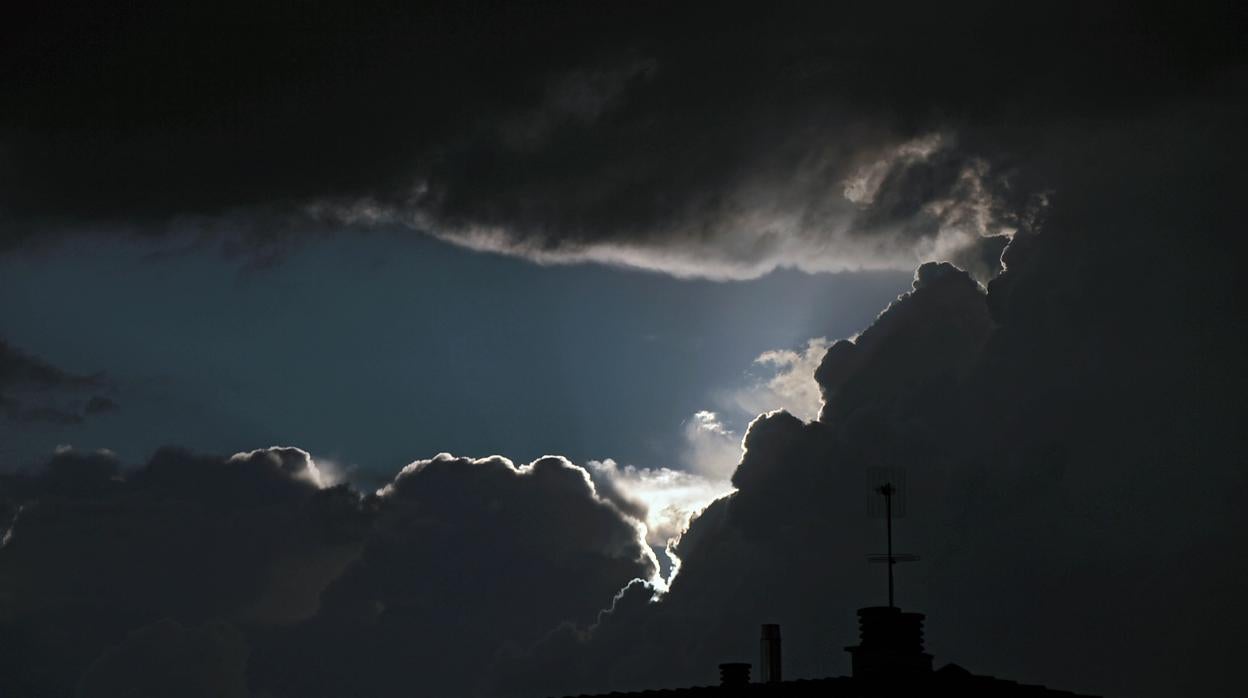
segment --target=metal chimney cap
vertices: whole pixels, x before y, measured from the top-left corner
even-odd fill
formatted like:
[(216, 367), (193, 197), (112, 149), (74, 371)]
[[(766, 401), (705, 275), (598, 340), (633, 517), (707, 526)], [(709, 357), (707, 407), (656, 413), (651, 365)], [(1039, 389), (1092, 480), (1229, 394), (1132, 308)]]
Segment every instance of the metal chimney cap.
[(742, 686), (750, 684), (750, 674), (751, 666), (749, 663), (737, 662), (730, 662), (719, 664), (720, 678), (720, 682), (722, 686)]

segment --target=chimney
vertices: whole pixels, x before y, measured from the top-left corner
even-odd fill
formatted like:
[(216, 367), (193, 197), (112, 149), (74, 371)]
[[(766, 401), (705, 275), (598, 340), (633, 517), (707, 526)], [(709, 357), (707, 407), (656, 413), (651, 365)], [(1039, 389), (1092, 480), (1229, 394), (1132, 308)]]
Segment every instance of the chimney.
[(720, 685), (724, 687), (743, 687), (749, 684), (750, 680), (750, 671), (751, 665), (747, 663), (732, 662), (719, 664), (720, 676)]
[(932, 656), (924, 651), (923, 632), (924, 614), (902, 612), (897, 607), (864, 607), (858, 610), (860, 637), (859, 645), (846, 648), (851, 654), (853, 678), (897, 678), (932, 672)]
[(760, 651), (760, 682), (765, 683), (777, 683), (782, 681), (782, 662), (780, 626), (776, 624), (763, 624), (761, 628)]

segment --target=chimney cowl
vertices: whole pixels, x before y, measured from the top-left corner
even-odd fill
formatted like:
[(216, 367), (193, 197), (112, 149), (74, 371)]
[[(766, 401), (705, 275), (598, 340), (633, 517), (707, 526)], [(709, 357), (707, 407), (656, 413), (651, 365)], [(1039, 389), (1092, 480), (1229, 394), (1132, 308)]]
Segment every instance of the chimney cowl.
[(924, 614), (904, 612), (895, 607), (864, 607), (858, 610), (860, 641), (858, 645), (846, 648), (851, 653), (854, 678), (890, 678), (932, 673), (932, 655), (925, 652), (923, 637)]
[(748, 663), (736, 662), (730, 662), (719, 664), (720, 680), (720, 685), (734, 687), (744, 686), (750, 684), (750, 673), (751, 665)]

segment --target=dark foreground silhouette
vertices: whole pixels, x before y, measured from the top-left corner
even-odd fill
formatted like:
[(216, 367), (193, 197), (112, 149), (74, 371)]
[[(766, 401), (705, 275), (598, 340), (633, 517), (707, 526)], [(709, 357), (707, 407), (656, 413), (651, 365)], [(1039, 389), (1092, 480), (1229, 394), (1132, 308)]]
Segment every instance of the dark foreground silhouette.
[(892, 605), (858, 609), (860, 643), (846, 648), (852, 657), (852, 676), (791, 680), (783, 680), (780, 627), (772, 624), (763, 625), (760, 643), (760, 681), (751, 682), (751, 665), (747, 663), (720, 664), (720, 685), (651, 690), (608, 694), (617, 698), (636, 696), (818, 696), (825, 698), (848, 698), (862, 696), (922, 696), (999, 697), (1081, 696), (1085, 695), (976, 674), (952, 663), (933, 671), (933, 656), (924, 651), (923, 632), (924, 614), (902, 611)]
[(898, 509), (894, 499), (905, 492), (897, 486), (899, 473), (878, 469), (871, 475), (881, 483), (871, 489), (882, 498), (885, 523), (887, 554), (870, 556), (871, 561), (887, 563), (888, 605), (858, 608), (859, 644), (844, 648), (851, 654), (852, 676), (784, 681), (780, 625), (762, 624), (759, 651), (759, 682), (751, 683), (751, 664), (731, 661), (719, 665), (720, 685), (608, 694), (615, 697), (642, 696), (721, 695), (726, 696), (820, 696), (824, 698), (847, 698), (859, 696), (960, 696), (964, 697), (1075, 696), (1079, 694), (987, 676), (975, 675), (954, 663), (933, 671), (933, 657), (925, 651), (923, 626), (925, 614), (901, 611), (895, 604), (894, 566), (897, 562), (918, 560), (917, 556), (893, 553), (893, 518), (905, 509)]

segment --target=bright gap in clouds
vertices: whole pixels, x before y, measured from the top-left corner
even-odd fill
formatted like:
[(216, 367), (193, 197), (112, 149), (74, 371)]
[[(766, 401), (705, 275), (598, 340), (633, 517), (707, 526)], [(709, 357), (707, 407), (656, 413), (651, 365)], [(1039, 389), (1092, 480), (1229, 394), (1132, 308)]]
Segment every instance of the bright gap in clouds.
[[(595, 483), (614, 501), (644, 525), (646, 541), (660, 563), (660, 579), (651, 581), (660, 589), (666, 589), (678, 573), (681, 563), (675, 552), (675, 546), (693, 518), (715, 500), (736, 491), (730, 481), (742, 454), (743, 431), (728, 426), (718, 412), (701, 409), (684, 422), (683, 435), (685, 443), (678, 468), (622, 465), (611, 459), (589, 461), (588, 468)], [(804, 420), (814, 420), (823, 403), (813, 374), (831, 341), (818, 336), (797, 349), (777, 349), (765, 351), (754, 360), (755, 369), (761, 368), (764, 375), (752, 375), (748, 385), (724, 392), (715, 399), (727, 410), (748, 421), (757, 415), (776, 410), (785, 410)]]
[(794, 408), (797, 402), (736, 405), (735, 392), (753, 402), (754, 378), (764, 385), (776, 367), (753, 362), (777, 347), (796, 352), (812, 336), (842, 337), (861, 329), (912, 281), (909, 273), (806, 274), (786, 269), (752, 281), (720, 283), (591, 266), (538, 267), (521, 260), (474, 253), (443, 243), (378, 235), (311, 244), (264, 274), (241, 274), (224, 260), (186, 255), (144, 262), (145, 249), (77, 247), (38, 260), (0, 260), (0, 310), (7, 342), (77, 375), (105, 372), (122, 407), (75, 426), (0, 424), (0, 459), (15, 466), (39, 461), (56, 443), (113, 448), (125, 462), (138, 462), (164, 444), (205, 452), (234, 453), (273, 443), (289, 443), (352, 468), (351, 480), (372, 487), (385, 483), (397, 465), (443, 451), (466, 454), (502, 453), (520, 463), (554, 452), (580, 463), (611, 458), (622, 464), (690, 470), (686, 432), (698, 411), (710, 411), (739, 438), (750, 419), (765, 409)]
[[(812, 376), (829, 341), (812, 335), (846, 336), (860, 329), (912, 281), (909, 273), (806, 274), (788, 269), (730, 284), (589, 266), (542, 268), (510, 258), (482, 255), (430, 240), (416, 241), (380, 235), (308, 246), (262, 275), (243, 275), (224, 261), (183, 255), (145, 263), (144, 248), (71, 249), (33, 263), (0, 262), (0, 309), (11, 341), (76, 373), (106, 372), (124, 408), (70, 429), (36, 424), (0, 433), (0, 467), (34, 460), (54, 443), (113, 447), (125, 462), (138, 462), (165, 443), (205, 452), (247, 453), (259, 444), (288, 443), (315, 455), (317, 478), (369, 491), (390, 481), (394, 465), (443, 451), (476, 455), (500, 453), (522, 464), (553, 452), (585, 466), (602, 492), (614, 482), (670, 578), (675, 562), (665, 551), (696, 513), (729, 491), (747, 425), (756, 415), (780, 408), (810, 420), (819, 410), (819, 392)], [(513, 400), (482, 400), (485, 395), (519, 396)]]
[(693, 517), (716, 499), (732, 492), (733, 488), (728, 478), (714, 479), (694, 473), (668, 468), (640, 468), (630, 465), (622, 466), (610, 459), (602, 461), (590, 461), (588, 465), (592, 477), (600, 489), (609, 492), (607, 496), (642, 523), (646, 542), (654, 552), (660, 567), (660, 579), (650, 580), (658, 589), (666, 589), (679, 570), (680, 562), (672, 550)]

